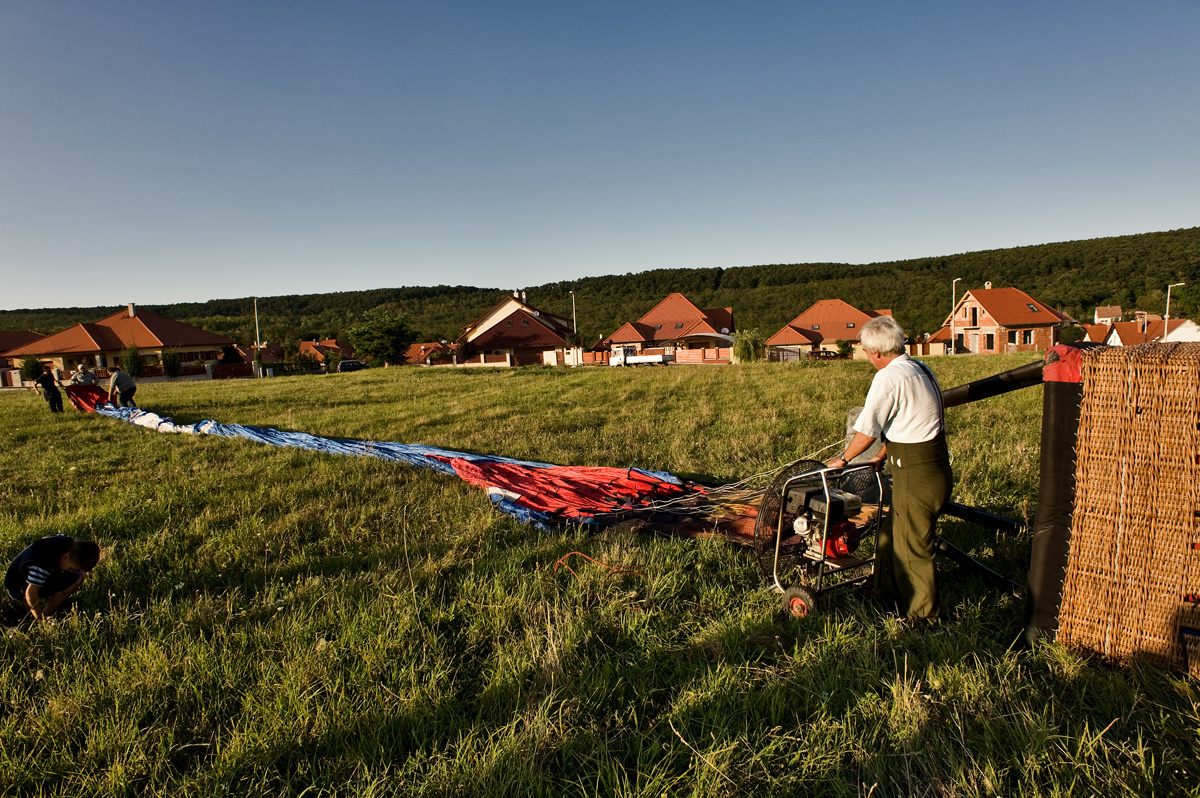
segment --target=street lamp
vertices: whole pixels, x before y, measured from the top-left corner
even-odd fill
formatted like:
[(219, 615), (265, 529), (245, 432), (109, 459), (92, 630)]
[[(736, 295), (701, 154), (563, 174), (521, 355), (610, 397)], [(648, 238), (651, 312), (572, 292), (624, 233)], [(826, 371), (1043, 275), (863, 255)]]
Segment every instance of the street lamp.
[(951, 346), (950, 348), (951, 354), (956, 354), (956, 334), (955, 323), (956, 307), (957, 303), (956, 298), (956, 283), (963, 278), (955, 278), (952, 282), (952, 301), (951, 324)]
[(569, 291), (572, 301), (573, 330), (577, 334), (576, 310), (575, 297), (575, 292), (572, 290)]
[(1183, 286), (1186, 284), (1181, 282), (1174, 284), (1169, 284), (1167, 287), (1168, 291), (1167, 296), (1166, 308), (1164, 322), (1164, 329), (1163, 334), (1166, 335), (1169, 331), (1169, 319), (1171, 288)]

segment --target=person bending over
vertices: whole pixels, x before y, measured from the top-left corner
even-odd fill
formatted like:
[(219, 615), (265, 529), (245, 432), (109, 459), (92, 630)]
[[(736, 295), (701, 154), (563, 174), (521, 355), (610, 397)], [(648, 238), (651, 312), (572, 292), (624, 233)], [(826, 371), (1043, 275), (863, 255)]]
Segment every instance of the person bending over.
[(118, 395), (120, 407), (138, 407), (133, 399), (137, 389), (134, 379), (119, 367), (115, 367), (111, 375), (108, 396), (108, 402), (113, 403), (114, 393)]
[(905, 354), (903, 330), (893, 318), (880, 316), (868, 321), (861, 330), (860, 340), (863, 351), (877, 371), (868, 392), (863, 410), (853, 426), (856, 434), (841, 456), (830, 459), (828, 466), (842, 468), (882, 437), (885, 446), (872, 461), (880, 464), (885, 457), (892, 470), (892, 507), (876, 539), (875, 593), (885, 604), (895, 602), (903, 616), (909, 619), (939, 619), (941, 612), (934, 561), (936, 539), (935, 528), (940, 511), (949, 499), (952, 478), (945, 436), (941, 391), (930, 369)]
[(10, 598), (25, 605), (36, 620), (41, 620), (55, 615), (64, 610), (67, 601), (98, 562), (101, 548), (94, 541), (76, 541), (68, 535), (55, 535), (39, 539), (22, 551), (11, 563), (5, 576), (5, 589)]

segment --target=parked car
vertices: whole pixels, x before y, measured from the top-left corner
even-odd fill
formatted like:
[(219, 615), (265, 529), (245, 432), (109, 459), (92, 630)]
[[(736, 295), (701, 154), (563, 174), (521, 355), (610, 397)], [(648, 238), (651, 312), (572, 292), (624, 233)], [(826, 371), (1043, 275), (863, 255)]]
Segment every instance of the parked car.
[(848, 356), (839, 353), (835, 351), (825, 350), (814, 350), (807, 353), (807, 359), (817, 361), (828, 361), (849, 359)]
[(337, 372), (341, 373), (346, 372), (351, 372), (369, 368), (366, 364), (358, 360), (350, 359), (339, 362), (337, 366)]

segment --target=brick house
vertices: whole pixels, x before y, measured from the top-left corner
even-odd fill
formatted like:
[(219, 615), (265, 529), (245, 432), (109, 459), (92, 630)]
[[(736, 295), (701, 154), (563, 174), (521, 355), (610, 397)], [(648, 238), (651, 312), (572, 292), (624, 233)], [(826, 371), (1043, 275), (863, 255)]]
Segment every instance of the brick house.
[(852, 343), (854, 358), (866, 357), (862, 354), (859, 333), (862, 326), (873, 318), (892, 315), (891, 309), (862, 311), (839, 299), (825, 299), (815, 303), (765, 341), (768, 361), (793, 361), (806, 357), (808, 352), (821, 350), (837, 352), (840, 340)]
[(731, 355), (730, 349), (734, 327), (733, 308), (701, 309), (680, 293), (672, 293), (635, 322), (627, 322), (606, 339), (611, 349), (633, 346), (639, 353), (673, 355), (676, 363), (729, 364)]
[(543, 312), (525, 302), (522, 297), (507, 297), (478, 319), (463, 327), (463, 331), (455, 343), (459, 366), (499, 366), (552, 365), (565, 363), (572, 348), (567, 342), (567, 337), (572, 334), (572, 325), (569, 320)]
[(944, 327), (948, 329), (953, 318), (954, 326), (955, 350), (960, 353), (977, 354), (1015, 352), (1032, 352), (1048, 349), (1059, 342), (1059, 332), (1064, 323), (1073, 322), (1071, 318), (1048, 306), (1016, 288), (992, 288), (989, 282), (984, 288), (968, 290), (960, 299), (953, 312), (944, 322)]
[(179, 353), (184, 363), (216, 363), (223, 347), (235, 344), (233, 340), (136, 307), (132, 302), (126, 309), (91, 323), (81, 323), (4, 352), (4, 357), (18, 359), (32, 355), (65, 373), (83, 358), (90, 357), (99, 370), (121, 364), (122, 353), (131, 346), (137, 347), (144, 364), (154, 366), (160, 363), (164, 352), (171, 351)]

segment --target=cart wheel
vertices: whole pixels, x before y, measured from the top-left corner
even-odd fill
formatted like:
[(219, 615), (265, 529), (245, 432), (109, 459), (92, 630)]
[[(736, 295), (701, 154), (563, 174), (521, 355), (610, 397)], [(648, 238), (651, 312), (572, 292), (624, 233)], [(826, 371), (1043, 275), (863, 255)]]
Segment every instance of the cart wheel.
[(800, 585), (796, 585), (787, 589), (783, 596), (782, 608), (785, 614), (791, 617), (798, 618), (805, 617), (817, 611), (817, 599), (815, 593), (809, 588)]

